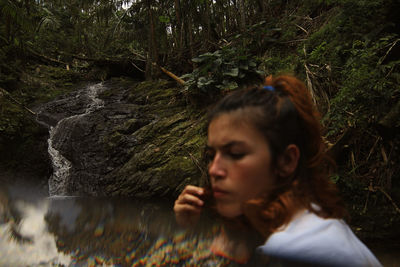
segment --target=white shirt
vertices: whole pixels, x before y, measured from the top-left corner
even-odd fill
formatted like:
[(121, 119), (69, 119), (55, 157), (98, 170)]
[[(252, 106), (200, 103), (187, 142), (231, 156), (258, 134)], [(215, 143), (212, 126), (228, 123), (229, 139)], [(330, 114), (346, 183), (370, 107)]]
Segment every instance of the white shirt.
[(303, 211), (297, 216), (285, 227), (279, 231), (272, 234), (263, 246), (258, 247), (258, 252), (284, 261), (297, 262), (316, 265), (327, 266), (382, 266), (376, 258), (371, 252), (355, 235), (343, 220), (333, 219), (324, 219), (309, 211)]

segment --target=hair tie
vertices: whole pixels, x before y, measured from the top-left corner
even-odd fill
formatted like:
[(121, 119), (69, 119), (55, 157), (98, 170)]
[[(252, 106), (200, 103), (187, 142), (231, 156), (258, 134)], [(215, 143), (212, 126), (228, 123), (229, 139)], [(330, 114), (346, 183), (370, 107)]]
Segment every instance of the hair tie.
[(275, 88), (272, 86), (263, 86), (263, 89), (270, 91), (273, 91), (271, 92), (275, 91)]

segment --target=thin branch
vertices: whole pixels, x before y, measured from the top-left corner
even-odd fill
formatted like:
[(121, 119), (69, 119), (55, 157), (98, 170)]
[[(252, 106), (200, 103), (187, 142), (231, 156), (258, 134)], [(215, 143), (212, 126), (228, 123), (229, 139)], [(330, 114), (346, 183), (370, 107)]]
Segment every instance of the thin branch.
[(297, 24), (294, 25), (299, 28), (306, 33), (307, 36), (309, 34), (308, 31), (299, 25)]
[(354, 116), (354, 113), (351, 112), (346, 110), (342, 110), (349, 115)]
[(293, 17), (302, 19), (306, 20), (311, 21), (314, 19), (312, 18), (308, 15), (307, 16), (303, 16), (293, 15)]
[(13, 97), (11, 96), (9, 92), (2, 88), (0, 88), (0, 93), (1, 91), (3, 96), (4, 95), (9, 99), (13, 101), (15, 103), (21, 106), (26, 110), (33, 115), (35, 115), (37, 114), (30, 109), (25, 106), (20, 102)]
[(385, 150), (383, 146), (381, 148), (381, 154), (385, 164), (387, 164), (388, 160), (388, 157)]
[(193, 156), (189, 151), (188, 153), (189, 155), (192, 161), (193, 161), (200, 171), (201, 171), (202, 175), (206, 175), (206, 172), (205, 171), (201, 166), (197, 158)]
[[(119, 19), (117, 23), (114, 28), (112, 35), (113, 38), (115, 34), (115, 33), (121, 22), (128, 12), (129, 10), (130, 12), (130, 8), (126, 10), (123, 15), (119, 18), (117, 19)], [(116, 17), (117, 17), (116, 13), (114, 13)]]
[(398, 212), (400, 215), (400, 210), (396, 203), (393, 200), (390, 195), (386, 192), (380, 187), (377, 188), (377, 189), (386, 196), (391, 203), (394, 207), (397, 213)]
[[(313, 87), (311, 80), (310, 75), (313, 75), (311, 71), (309, 69), (306, 63), (304, 63), (304, 67), (306, 72), (307, 86), (310, 91), (313, 101), (316, 105), (316, 99)], [(304, 56), (306, 57), (306, 53), (305, 44), (303, 47)]]
[(362, 211), (362, 214), (365, 214), (367, 210), (368, 200), (369, 200), (370, 190), (368, 190), (365, 204), (364, 203), (364, 207)]
[(366, 161), (368, 161), (374, 150), (377, 144), (380, 139), (380, 137), (378, 137), (375, 141), (375, 142), (370, 151), (366, 159)]
[(279, 42), (280, 44), (284, 44), (298, 42), (306, 41), (308, 39), (297, 39), (295, 40), (287, 41), (283, 42)]
[(185, 81), (177, 76), (171, 72), (167, 70), (161, 66), (160, 67), (157, 63), (153, 63), (154, 66), (158, 66), (162, 71), (173, 79), (180, 85), (184, 85), (185, 83)]
[(63, 65), (68, 65), (68, 63), (54, 59), (44, 55), (37, 52), (32, 49), (28, 49), (30, 52), (31, 53), (35, 56), (40, 58), (41, 59), (46, 60), (44, 61), (58, 64)]
[(138, 67), (135, 63), (131, 61), (131, 64), (137, 69), (142, 72), (146, 72), (144, 70)]
[(139, 57), (144, 61), (145, 61), (146, 57), (141, 54), (140, 54), (132, 49), (129, 49), (130, 52), (135, 55)]
[(399, 40), (400, 42), (400, 39), (396, 39), (386, 53), (378, 62), (378, 65), (380, 65), (386, 58), (392, 49), (397, 43)]

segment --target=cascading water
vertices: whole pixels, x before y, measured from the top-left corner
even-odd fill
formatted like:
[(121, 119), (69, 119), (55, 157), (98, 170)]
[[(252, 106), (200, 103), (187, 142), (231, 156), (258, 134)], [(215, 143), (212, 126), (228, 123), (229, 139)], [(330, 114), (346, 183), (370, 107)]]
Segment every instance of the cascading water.
[(104, 106), (104, 104), (102, 100), (98, 98), (98, 94), (106, 89), (103, 83), (97, 83), (99, 84), (90, 85), (78, 92), (78, 94), (70, 101), (77, 101), (77, 102), (83, 98), (87, 98), (87, 105), (82, 114), (77, 114), (61, 119), (54, 127), (50, 127), (50, 135), (48, 141), (48, 150), (53, 166), (53, 173), (49, 179), (49, 196), (67, 195), (67, 187), (69, 175), (69, 171), (72, 166), (72, 163), (60, 153), (56, 147), (55, 140), (56, 135), (58, 142), (68, 139), (69, 132), (81, 118), (97, 110)]
[(53, 147), (53, 142), (54, 134), (57, 130), (57, 126), (50, 128), (50, 135), (48, 141), (48, 151), (52, 162), (53, 168), (53, 173), (49, 180), (49, 195), (52, 196), (57, 194), (64, 195), (66, 194), (65, 190), (66, 186), (65, 187), (66, 178), (69, 174), (69, 170), (72, 166), (70, 161), (69, 161), (64, 157), (62, 155), (58, 150)]

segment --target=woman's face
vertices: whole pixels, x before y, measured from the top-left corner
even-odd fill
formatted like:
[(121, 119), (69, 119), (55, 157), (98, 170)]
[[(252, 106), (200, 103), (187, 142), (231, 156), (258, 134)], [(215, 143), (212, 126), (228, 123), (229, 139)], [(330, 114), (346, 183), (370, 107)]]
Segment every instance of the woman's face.
[(270, 147), (261, 133), (250, 123), (246, 123), (244, 118), (238, 111), (227, 113), (223, 113), (212, 120), (208, 129), (208, 147), (207, 152), (211, 159), (208, 169), (216, 205), (217, 211), (223, 216), (232, 218), (243, 214), (242, 205), (247, 201), (258, 196), (269, 188), (275, 183), (276, 175), (271, 166), (271, 158)]

